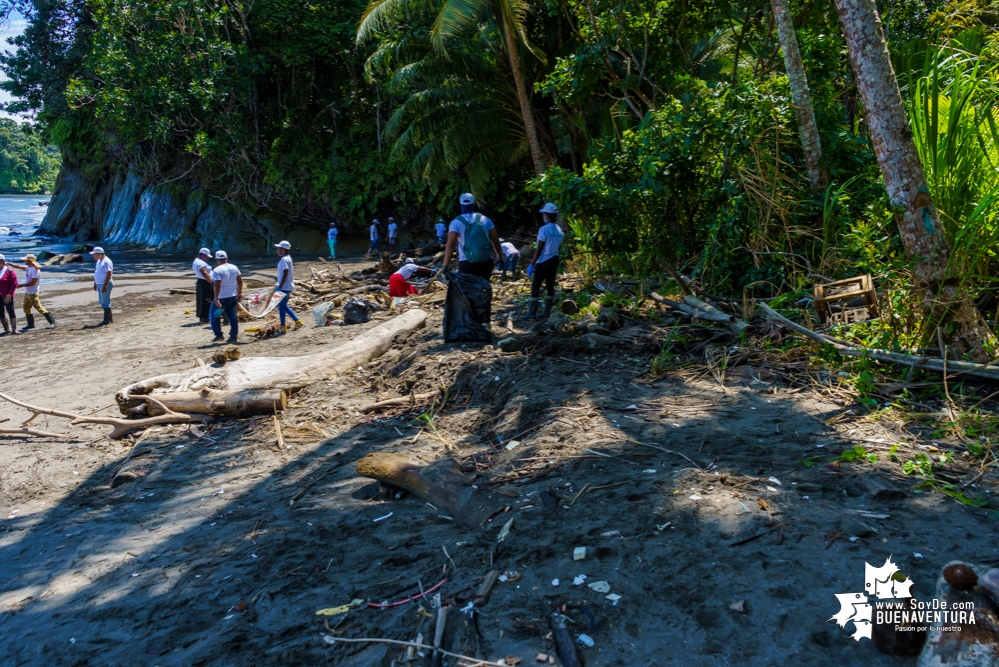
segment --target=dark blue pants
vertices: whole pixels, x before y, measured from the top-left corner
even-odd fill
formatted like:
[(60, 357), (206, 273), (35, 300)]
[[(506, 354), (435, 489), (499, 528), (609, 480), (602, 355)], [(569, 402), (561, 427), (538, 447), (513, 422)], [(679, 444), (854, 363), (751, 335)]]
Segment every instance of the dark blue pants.
[(212, 329), (216, 337), (222, 337), (221, 316), (222, 312), (225, 313), (230, 325), (230, 329), (229, 340), (236, 340), (238, 336), (238, 298), (234, 295), (233, 297), (221, 298), (218, 300), (222, 307), (218, 308), (213, 302), (210, 316)]

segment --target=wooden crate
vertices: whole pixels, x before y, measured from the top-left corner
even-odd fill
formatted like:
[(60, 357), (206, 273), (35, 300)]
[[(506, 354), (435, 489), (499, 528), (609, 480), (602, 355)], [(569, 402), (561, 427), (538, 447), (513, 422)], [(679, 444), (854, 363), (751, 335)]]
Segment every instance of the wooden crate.
[(814, 293), (816, 308), (821, 324), (847, 324), (864, 321), (878, 316), (877, 299), (871, 274), (860, 276), (815, 286)]

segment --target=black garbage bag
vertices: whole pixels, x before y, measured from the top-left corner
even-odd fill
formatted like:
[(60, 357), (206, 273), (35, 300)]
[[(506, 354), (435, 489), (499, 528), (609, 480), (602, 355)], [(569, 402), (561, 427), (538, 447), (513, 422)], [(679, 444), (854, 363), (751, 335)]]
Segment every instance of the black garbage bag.
[(478, 276), (460, 273), (451, 273), (449, 279), (443, 321), (445, 342), (491, 342), (491, 336), (484, 326), (488, 316), (492, 295), (492, 291), (490, 282)]
[(379, 309), (377, 305), (369, 301), (361, 299), (354, 299), (347, 302), (343, 307), (344, 313), (343, 324), (355, 324), (368, 322), (371, 318), (370, 311)]

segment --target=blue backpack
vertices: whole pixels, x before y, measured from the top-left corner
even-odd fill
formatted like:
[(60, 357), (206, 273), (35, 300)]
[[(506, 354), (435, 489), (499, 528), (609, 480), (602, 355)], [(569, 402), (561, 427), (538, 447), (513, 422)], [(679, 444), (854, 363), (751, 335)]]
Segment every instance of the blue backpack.
[(463, 250), (466, 261), (470, 263), (479, 263), (492, 260), (493, 251), (488, 232), (483, 223), (481, 214), (475, 212), (472, 222), (467, 215), (460, 216), (465, 225)]

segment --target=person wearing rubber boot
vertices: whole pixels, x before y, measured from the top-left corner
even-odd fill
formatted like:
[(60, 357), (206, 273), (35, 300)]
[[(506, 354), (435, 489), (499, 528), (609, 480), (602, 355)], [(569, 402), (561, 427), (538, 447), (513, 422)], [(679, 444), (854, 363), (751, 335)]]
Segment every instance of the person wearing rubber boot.
[[(290, 254), (291, 244), (286, 240), (274, 245), (280, 258), (277, 268), (278, 280), (277, 291), (284, 293), (284, 297), (278, 304), (279, 319), (282, 332), (301, 328), (303, 323), (287, 304), (294, 289), (293, 262)], [(286, 318), (291, 319), (291, 324), (286, 327)]]
[(238, 304), (241, 298), (243, 285), (241, 274), (237, 266), (229, 263), (227, 253), (220, 249), (215, 255), (217, 267), (212, 271), (214, 299), (210, 319), (214, 337), (213, 342), (221, 342), (223, 338), (221, 323), (221, 316), (224, 311), (230, 326), (229, 343), (237, 343), (239, 330), (238, 311)]
[(543, 318), (548, 319), (554, 302), (556, 276), (559, 263), (559, 253), (560, 245), (564, 237), (564, 233), (557, 223), (558, 215), (558, 210), (555, 205), (549, 202), (539, 211), (543, 214), (544, 223), (538, 232), (537, 245), (531, 264), (533, 272), (531, 295), (528, 302), (528, 308), (527, 319), (538, 319), (538, 303), (541, 286), (543, 282), (546, 288), (546, 294)]
[(16, 314), (14, 302), (14, 294), (18, 286), (18, 278), (12, 267), (6, 264), (5, 256), (0, 253), (0, 322), (3, 328), (3, 335), (9, 334), (19, 334), (16, 324)]
[(94, 289), (97, 293), (99, 303), (103, 310), (104, 319), (96, 326), (105, 326), (113, 323), (113, 317), (111, 305), (111, 295), (113, 288), (113, 262), (106, 254), (102, 247), (95, 247), (90, 253), (96, 261), (94, 273)]
[(40, 265), (35, 254), (29, 254), (22, 258), (25, 263), (23, 266), (11, 263), (10, 265), (25, 271), (24, 295), (22, 303), (22, 307), (26, 320), (26, 324), (22, 331), (35, 329), (34, 315), (32, 313), (32, 308), (44, 317), (48, 324), (45, 328), (50, 329), (55, 328), (55, 321), (53, 317), (42, 305), (38, 296), (40, 279)]
[(201, 248), (197, 257), (192, 264), (192, 269), (197, 278), (196, 285), (196, 314), (202, 324), (210, 324), (210, 315), (213, 298), (213, 289), (212, 270), (208, 262), (211, 258), (211, 251), (207, 248)]
[[(458, 273), (472, 274), (489, 281), (494, 267), (494, 257), (502, 257), (498, 233), (492, 221), (476, 211), (475, 197), (470, 193), (461, 194), (459, 201), (462, 214), (455, 218), (450, 224), (444, 256), (444, 268), (449, 267), (451, 259), (456, 249), (458, 253)], [(491, 322), (491, 306), (482, 322), (488, 329)]]

